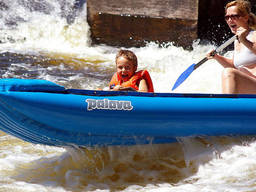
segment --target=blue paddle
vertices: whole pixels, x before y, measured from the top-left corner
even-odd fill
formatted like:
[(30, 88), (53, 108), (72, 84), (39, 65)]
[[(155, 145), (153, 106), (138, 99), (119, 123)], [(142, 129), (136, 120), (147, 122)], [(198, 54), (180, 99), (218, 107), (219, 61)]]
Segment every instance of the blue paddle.
[[(204, 58), (196, 64), (192, 63), (194, 64), (191, 65), (179, 76), (174, 85), (172, 88), (172, 92), (175, 89), (185, 81), (192, 72), (208, 60), (208, 58), (206, 57)], [(214, 51), (212, 54), (212, 56), (215, 55), (215, 54), (220, 52), (225, 48), (232, 43), (233, 43), (236, 38), (236, 35), (234, 35), (234, 36), (221, 45), (216, 49)]]

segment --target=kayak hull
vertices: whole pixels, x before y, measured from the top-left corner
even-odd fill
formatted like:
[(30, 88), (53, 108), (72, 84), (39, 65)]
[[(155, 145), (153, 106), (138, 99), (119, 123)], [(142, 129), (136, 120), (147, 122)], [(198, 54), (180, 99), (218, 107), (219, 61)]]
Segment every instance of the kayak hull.
[[(255, 116), (256, 108), (256, 97), (253, 95), (232, 95), (210, 94), (180, 94), (158, 93), (118, 92), (66, 89), (54, 90), (38, 90), (24, 89), (24, 85), (22, 89), (1, 89), (0, 94), (0, 129), (7, 133), (29, 142), (40, 144), (59, 146), (96, 146), (145, 144), (152, 143), (167, 143), (174, 142), (178, 137), (201, 136), (244, 135), (252, 135), (256, 134), (256, 120)], [(21, 81), (30, 82), (27, 84), (32, 84), (38, 80), (27, 80), (11, 79), (13, 84), (23, 84)]]

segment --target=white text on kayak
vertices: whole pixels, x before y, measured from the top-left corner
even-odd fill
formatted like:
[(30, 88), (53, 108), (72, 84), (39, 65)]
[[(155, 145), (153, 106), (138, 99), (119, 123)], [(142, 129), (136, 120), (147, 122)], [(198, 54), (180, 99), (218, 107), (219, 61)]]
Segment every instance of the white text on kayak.
[(104, 99), (102, 100), (90, 99), (86, 99), (87, 105), (87, 110), (90, 111), (97, 109), (100, 110), (120, 110), (131, 111), (133, 108), (131, 101), (125, 101), (119, 100), (121, 101), (115, 100)]

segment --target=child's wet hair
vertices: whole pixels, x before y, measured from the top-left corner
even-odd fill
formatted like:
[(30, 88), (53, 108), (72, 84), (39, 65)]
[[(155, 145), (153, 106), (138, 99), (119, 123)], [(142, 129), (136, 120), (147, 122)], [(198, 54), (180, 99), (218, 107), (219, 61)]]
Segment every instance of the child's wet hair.
[(136, 66), (137, 68), (137, 57), (132, 51), (128, 50), (121, 50), (123, 49), (119, 50), (116, 56), (116, 61), (117, 63), (117, 59), (120, 57), (123, 57), (130, 61), (132, 61), (135, 67)]

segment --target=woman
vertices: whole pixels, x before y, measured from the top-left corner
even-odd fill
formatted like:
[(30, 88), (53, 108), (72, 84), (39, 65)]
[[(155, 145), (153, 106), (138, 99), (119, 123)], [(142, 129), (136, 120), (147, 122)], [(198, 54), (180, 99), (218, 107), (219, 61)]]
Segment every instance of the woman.
[(236, 93), (245, 94), (256, 94), (256, 30), (256, 17), (251, 11), (251, 5), (248, 1), (242, 0), (238, 0), (230, 2), (226, 5), (225, 10), (225, 19), (232, 33), (237, 34), (237, 39), (234, 44), (234, 54), (232, 59), (224, 57), (220, 55), (216, 54), (212, 57), (210, 52), (207, 56), (209, 59), (212, 58), (216, 60), (225, 68), (222, 75), (222, 89), (223, 93), (232, 94), (238, 94)]

